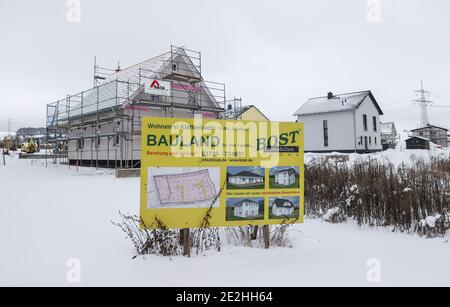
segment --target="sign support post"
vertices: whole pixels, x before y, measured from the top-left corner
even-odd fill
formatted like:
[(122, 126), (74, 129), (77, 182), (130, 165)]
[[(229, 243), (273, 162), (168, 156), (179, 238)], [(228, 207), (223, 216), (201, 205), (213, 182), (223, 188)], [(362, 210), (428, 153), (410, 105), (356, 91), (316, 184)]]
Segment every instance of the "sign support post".
[(269, 249), (270, 245), (270, 229), (269, 225), (264, 225), (263, 228), (263, 235), (264, 239), (265, 249)]
[(188, 228), (181, 230), (182, 234), (183, 242), (183, 255), (189, 257), (190, 257), (190, 236), (190, 229)]
[[(168, 229), (179, 229), (180, 235), (179, 241), (185, 256), (190, 256), (190, 229), (202, 227), (231, 227), (254, 226), (249, 232), (252, 241), (262, 237), (266, 249), (270, 247), (270, 225), (303, 223), (304, 215), (304, 178), (303, 123), (283, 122), (264, 122), (187, 118), (146, 118), (142, 119), (141, 162), (141, 201), (140, 216), (146, 225), (154, 225), (155, 218), (161, 219)], [(154, 82), (147, 87), (160, 91), (171, 89), (160, 82)]]

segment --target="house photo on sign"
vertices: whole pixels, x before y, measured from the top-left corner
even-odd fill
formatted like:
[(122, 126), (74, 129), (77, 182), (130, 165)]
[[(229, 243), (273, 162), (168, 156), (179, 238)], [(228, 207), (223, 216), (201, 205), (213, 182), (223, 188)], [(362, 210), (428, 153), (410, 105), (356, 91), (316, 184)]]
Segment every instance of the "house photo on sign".
[(145, 226), (149, 228), (157, 228), (156, 218), (169, 228), (196, 228), (201, 226), (207, 213), (209, 217), (208, 225), (212, 227), (263, 225), (303, 222), (303, 127), (301, 123), (285, 122), (262, 122), (208, 119), (164, 118), (143, 118), (141, 164), (141, 217)]
[(293, 197), (271, 197), (269, 201), (269, 215), (270, 219), (299, 218), (300, 199), (297, 195)]
[(264, 189), (265, 185), (265, 172), (264, 168), (260, 167), (227, 167), (227, 189), (231, 190), (236, 189)]
[(280, 189), (299, 188), (300, 180), (300, 171), (298, 166), (288, 166), (286, 167), (274, 167), (270, 169), (270, 185), (269, 185), (271, 189)]
[(264, 219), (264, 198), (227, 198), (226, 205), (226, 221), (252, 220), (260, 220)]

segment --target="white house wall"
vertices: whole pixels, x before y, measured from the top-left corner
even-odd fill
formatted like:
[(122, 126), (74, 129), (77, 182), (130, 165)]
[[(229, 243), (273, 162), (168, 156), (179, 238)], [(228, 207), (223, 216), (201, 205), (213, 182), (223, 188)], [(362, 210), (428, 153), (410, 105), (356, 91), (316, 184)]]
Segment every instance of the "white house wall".
[(287, 216), (292, 214), (294, 209), (291, 207), (279, 207), (275, 205), (273, 205), (272, 209), (272, 213), (277, 216), (287, 215), (285, 216)]
[[(368, 142), (367, 150), (372, 151), (378, 151), (382, 150), (380, 116), (377, 109), (368, 95), (355, 112), (351, 111), (306, 115), (298, 115), (298, 121), (304, 123), (304, 141), (305, 151), (310, 152), (328, 152), (333, 151), (344, 152), (365, 151), (364, 137), (367, 137)], [(328, 120), (328, 147), (324, 146), (324, 136), (323, 121)], [(363, 114), (367, 114), (367, 132), (363, 128)], [(377, 131), (373, 131), (372, 117), (376, 116)], [(370, 137), (371, 143), (369, 142)]]
[[(304, 123), (304, 143), (305, 151), (314, 151), (318, 152), (327, 151), (349, 151), (354, 150), (355, 145), (354, 142), (353, 114), (350, 110), (345, 112), (340, 112), (319, 114), (307, 115), (302, 115), (298, 116), (298, 121)], [(323, 121), (328, 120), (328, 147), (324, 147), (324, 138)]]
[[(381, 130), (380, 117), (379, 113), (377, 109), (371, 100), (369, 96), (367, 96), (355, 113), (356, 122), (357, 140), (357, 150), (365, 150), (364, 137), (367, 136), (368, 138), (371, 137), (371, 145), (368, 141), (368, 151), (378, 151), (382, 150), (381, 137)], [(367, 114), (367, 131), (364, 131), (363, 126), (363, 114)], [(372, 119), (374, 115), (376, 117), (377, 131), (374, 133)], [(363, 137), (363, 141), (360, 145), (359, 143), (361, 135)], [(375, 142), (375, 137), (376, 139), (376, 145)]]
[(250, 203), (246, 202), (248, 203), (243, 203), (242, 205), (235, 207), (234, 208), (234, 215), (238, 217), (242, 217), (244, 218), (256, 216), (258, 215), (259, 208), (258, 204), (254, 203)]

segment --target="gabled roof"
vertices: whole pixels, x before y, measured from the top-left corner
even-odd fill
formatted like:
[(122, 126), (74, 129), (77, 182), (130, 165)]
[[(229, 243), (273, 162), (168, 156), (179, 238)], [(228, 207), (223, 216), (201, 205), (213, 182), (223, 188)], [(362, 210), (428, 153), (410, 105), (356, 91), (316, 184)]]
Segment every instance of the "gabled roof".
[(128, 81), (132, 83), (139, 83), (139, 69), (146, 70), (157, 73), (162, 71), (167, 64), (171, 57), (172, 53), (170, 51), (149, 59), (137, 64), (131, 66), (118, 72), (111, 74), (105, 78), (104, 83), (106, 83), (117, 79), (117, 80), (126, 82)]
[(103, 83), (106, 83), (115, 80), (134, 83), (139, 83), (139, 72), (141, 69), (141, 76), (156, 78), (159, 78), (158, 74), (162, 73), (166, 69), (171, 68), (172, 61), (178, 62), (182, 60), (189, 64), (183, 69), (189, 69), (190, 73), (194, 76), (202, 79), (200, 73), (194, 68), (195, 66), (190, 59), (183, 48), (179, 47), (171, 51), (169, 51), (119, 71), (107, 76)]
[(429, 125), (419, 128), (411, 130), (412, 131), (418, 131), (430, 128), (435, 128), (447, 131), (449, 131), (448, 129), (434, 125), (429, 124)]
[(260, 204), (256, 201), (255, 201), (248, 199), (244, 199), (234, 204), (234, 207), (238, 207), (243, 205), (245, 203), (249, 203)]
[(383, 115), (383, 112), (377, 102), (375, 98), (370, 90), (358, 92), (335, 95), (329, 100), (327, 96), (312, 98), (308, 99), (297, 111), (294, 115), (307, 115), (329, 113), (349, 111), (353, 111), (359, 108), (362, 102), (368, 97), (370, 97), (380, 115)]
[(235, 174), (231, 174), (228, 176), (233, 177), (256, 177), (261, 178), (259, 177), (264, 177), (264, 176), (257, 174), (254, 173), (249, 171), (243, 171), (239, 172)]
[(275, 175), (279, 173), (281, 173), (288, 172), (289, 174), (294, 173), (296, 176), (297, 172), (294, 168), (288, 168), (284, 169), (278, 170), (273, 173)]
[(381, 125), (381, 132), (384, 133), (390, 133), (394, 131), (395, 129), (395, 123), (393, 122), (382, 122)]
[(248, 105), (246, 106), (245, 106), (240, 110), (236, 113), (236, 117), (238, 117), (240, 116), (252, 108), (254, 108), (263, 116), (269, 121), (270, 121), (265, 114), (260, 111), (255, 105)]
[[(119, 71), (107, 76), (102, 84), (107, 84), (109, 81), (114, 87), (115, 85), (114, 80), (129, 82), (133, 84), (138, 84), (146, 79), (152, 78), (159, 79), (163, 78), (167, 72), (171, 71), (171, 65), (173, 61), (180, 65), (183, 65), (183, 73), (201, 80), (199, 83), (201, 88), (215, 106), (218, 107), (217, 99), (211, 92), (201, 75), (195, 67), (185, 50), (181, 47), (174, 50), (170, 51), (164, 53)], [(122, 97), (126, 97), (127, 92), (125, 92)], [(126, 90), (126, 83), (124, 87)]]
[(290, 201), (286, 199), (282, 199), (278, 198), (274, 200), (272, 204), (277, 206), (278, 207), (282, 207), (289, 208), (294, 207), (294, 206), (291, 201)]

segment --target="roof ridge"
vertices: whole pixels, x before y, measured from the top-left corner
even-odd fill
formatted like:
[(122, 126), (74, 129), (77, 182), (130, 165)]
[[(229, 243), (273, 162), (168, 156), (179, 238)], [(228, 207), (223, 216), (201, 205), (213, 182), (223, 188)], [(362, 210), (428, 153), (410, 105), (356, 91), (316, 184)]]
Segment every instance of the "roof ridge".
[[(136, 64), (134, 64), (125, 68), (115, 72), (110, 75), (107, 76), (107, 78), (112, 78), (110, 77), (116, 76), (120, 74), (131, 70), (151, 61), (154, 61), (161, 57), (166, 56), (169, 54), (172, 54), (173, 51), (167, 51), (165, 52), (160, 54), (142, 61)], [(179, 47), (175, 50), (178, 51), (183, 48)]]
[[(364, 90), (362, 91), (358, 91), (346, 93), (333, 94), (333, 98), (339, 99), (338, 98), (338, 96), (350, 95), (355, 94), (359, 94), (366, 93), (368, 94), (372, 91), (370, 90)], [(326, 98), (329, 96), (325, 95), (323, 96), (312, 97), (307, 100), (309, 100), (322, 98)]]
[(243, 171), (240, 171), (234, 174), (231, 174), (231, 176), (236, 176), (243, 173), (249, 173), (254, 175), (263, 177), (263, 176), (255, 172), (246, 170), (241, 170)]

